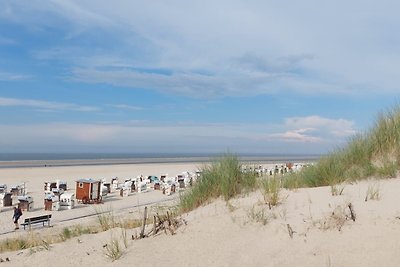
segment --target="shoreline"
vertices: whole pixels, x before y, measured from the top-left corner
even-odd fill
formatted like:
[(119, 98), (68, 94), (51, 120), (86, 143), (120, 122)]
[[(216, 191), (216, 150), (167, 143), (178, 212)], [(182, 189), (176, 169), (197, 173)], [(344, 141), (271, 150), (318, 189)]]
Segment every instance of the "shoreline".
[[(173, 164), (188, 163), (211, 163), (217, 156), (213, 157), (209, 156), (199, 156), (197, 157), (151, 157), (123, 158), (97, 159), (71, 159), (27, 160), (6, 160), (0, 161), (0, 169), (17, 168), (32, 168), (51, 167), (84, 166), (120, 165), (155, 164), (160, 164), (169, 163)], [(270, 164), (286, 162), (304, 162), (306, 163), (316, 161), (320, 158), (320, 156), (314, 155), (301, 155), (297, 156), (290, 155), (286, 156), (247, 156), (239, 157), (239, 160), (244, 163), (253, 164)]]

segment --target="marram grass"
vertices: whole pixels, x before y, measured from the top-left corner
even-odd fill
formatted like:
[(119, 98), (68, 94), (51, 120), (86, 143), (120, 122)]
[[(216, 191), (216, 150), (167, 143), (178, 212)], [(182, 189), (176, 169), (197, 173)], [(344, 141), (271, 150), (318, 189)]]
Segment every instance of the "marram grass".
[(383, 178), (388, 178), (396, 176), (400, 168), (400, 107), (399, 105), (384, 113), (379, 114), (373, 128), (365, 133), (360, 133), (350, 138), (345, 146), (337, 149), (325, 156), (321, 157), (315, 165), (308, 167), (297, 173), (286, 176), (283, 182), (284, 187), (291, 189), (301, 187), (332, 186), (339, 183), (364, 179), (368, 178), (372, 176)]
[(50, 245), (53, 244), (63, 242), (72, 238), (88, 234), (94, 234), (118, 227), (122, 228), (124, 245), (126, 246), (126, 229), (132, 229), (141, 226), (143, 220), (130, 218), (121, 219), (117, 220), (111, 211), (105, 214), (98, 212), (98, 225), (95, 224), (86, 226), (76, 225), (62, 228), (60, 232), (47, 235), (44, 235), (39, 232), (30, 231), (26, 235), (22, 235), (18, 237), (4, 239), (0, 241), (0, 253), (8, 251), (13, 251), (27, 249), (50, 249)]
[(201, 178), (187, 191), (182, 194), (180, 203), (181, 211), (186, 212), (194, 209), (209, 202), (213, 199), (220, 197), (223, 197), (226, 201), (237, 195), (255, 188), (256, 184), (256, 177), (254, 173), (245, 173), (240, 170), (242, 170), (241, 165), (238, 159), (235, 155), (225, 155), (211, 163), (211, 165), (203, 167)]

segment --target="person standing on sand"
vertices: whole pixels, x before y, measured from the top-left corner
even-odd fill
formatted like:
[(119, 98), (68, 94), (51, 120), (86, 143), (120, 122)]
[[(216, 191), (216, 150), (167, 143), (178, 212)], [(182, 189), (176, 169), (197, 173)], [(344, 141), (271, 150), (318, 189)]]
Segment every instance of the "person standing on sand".
[(18, 207), (14, 207), (13, 221), (14, 221), (15, 226), (15, 230), (19, 229), (18, 219), (19, 221), (19, 219), (22, 215), (22, 210)]

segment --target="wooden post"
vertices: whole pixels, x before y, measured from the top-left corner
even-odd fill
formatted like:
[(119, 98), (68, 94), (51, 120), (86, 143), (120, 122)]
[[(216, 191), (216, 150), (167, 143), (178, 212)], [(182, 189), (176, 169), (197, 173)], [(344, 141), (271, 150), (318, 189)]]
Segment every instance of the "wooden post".
[(153, 236), (155, 236), (156, 232), (156, 217), (154, 214), (153, 219)]
[(147, 214), (147, 207), (146, 205), (144, 212), (144, 216), (143, 220), (142, 229), (140, 234), (140, 238), (144, 238), (144, 233), (146, 224)]
[(351, 218), (355, 223), (356, 217), (356, 215), (354, 211), (352, 203), (349, 203), (348, 206), (349, 209), (351, 214)]

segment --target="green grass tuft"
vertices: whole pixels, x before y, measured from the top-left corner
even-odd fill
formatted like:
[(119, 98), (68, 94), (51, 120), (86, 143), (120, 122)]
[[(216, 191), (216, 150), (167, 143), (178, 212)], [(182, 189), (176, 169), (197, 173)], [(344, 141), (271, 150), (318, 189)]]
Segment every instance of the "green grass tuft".
[(264, 198), (264, 202), (269, 205), (269, 209), (279, 204), (281, 200), (280, 193), (282, 187), (281, 186), (281, 181), (278, 177), (274, 176), (275, 177), (270, 177), (262, 178), (260, 181), (260, 188)]
[(233, 155), (227, 155), (214, 161), (210, 166), (206, 166), (201, 169), (202, 173), (201, 177), (191, 189), (181, 195), (180, 207), (183, 212), (186, 212), (205, 204), (212, 200), (221, 196), (226, 200), (228, 200), (237, 195), (254, 189), (256, 185), (256, 176), (253, 172), (248, 173), (242, 172), (242, 167), (237, 157)]
[(105, 255), (113, 261), (117, 260), (121, 257), (123, 253), (122, 248), (118, 239), (113, 237), (111, 237), (111, 242), (105, 246)]
[(333, 186), (343, 182), (364, 179), (374, 176), (380, 178), (388, 178), (395, 177), (400, 167), (400, 104), (385, 113), (380, 113), (373, 127), (369, 132), (358, 134), (352, 137), (343, 148), (338, 148), (331, 153), (320, 158), (316, 165), (306, 168), (301, 172), (286, 176), (283, 182), (284, 187), (291, 189), (299, 187)]

